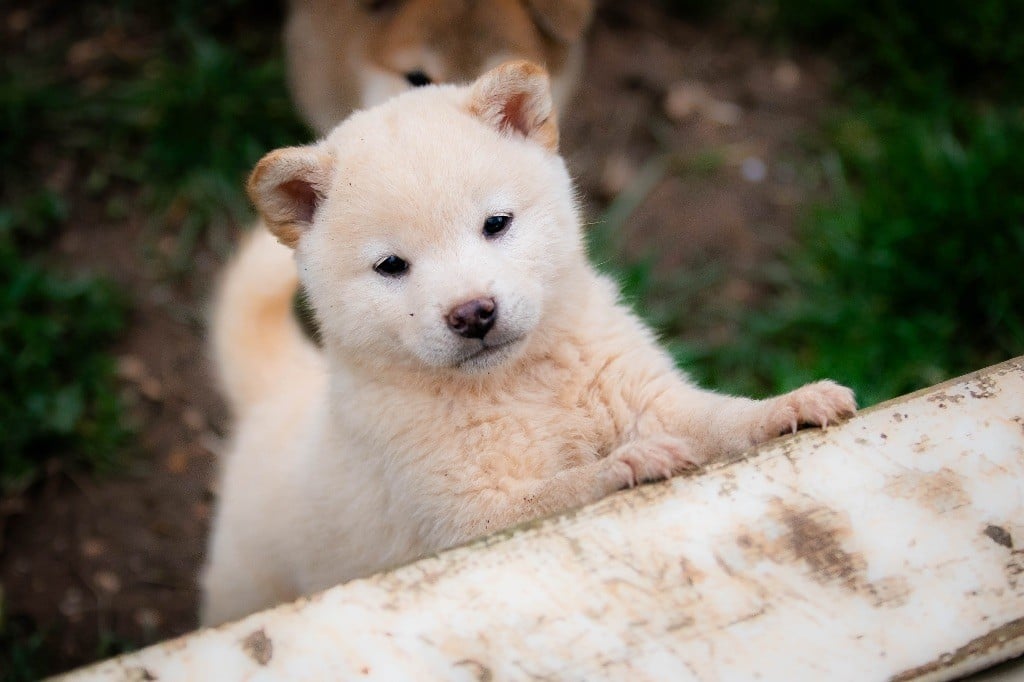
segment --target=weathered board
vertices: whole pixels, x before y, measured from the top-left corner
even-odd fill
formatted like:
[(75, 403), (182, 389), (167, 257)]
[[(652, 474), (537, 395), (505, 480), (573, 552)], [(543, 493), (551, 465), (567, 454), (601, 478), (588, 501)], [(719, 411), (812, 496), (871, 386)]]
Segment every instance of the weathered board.
[(203, 631), (72, 673), (75, 680), (405, 679), (496, 680), (870, 680), (951, 679), (1024, 652), (1024, 357), (878, 406), (840, 426), (779, 439), (743, 458), (688, 477), (626, 491), (584, 509), (536, 523), (211, 630)]

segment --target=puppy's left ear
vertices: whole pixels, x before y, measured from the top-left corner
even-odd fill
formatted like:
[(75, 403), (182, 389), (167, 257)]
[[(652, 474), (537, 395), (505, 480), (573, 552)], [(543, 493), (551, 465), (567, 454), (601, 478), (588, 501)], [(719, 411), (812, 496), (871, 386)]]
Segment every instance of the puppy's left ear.
[(572, 45), (580, 40), (589, 24), (593, 14), (594, 4), (593, 0), (526, 0), (526, 4), (538, 26), (553, 39), (566, 45)]
[(559, 138), (556, 115), (553, 108), (548, 75), (542, 67), (527, 61), (513, 61), (501, 65), (485, 73), (471, 87), (468, 104), (470, 113), (502, 133), (520, 136), (537, 143), (552, 152), (557, 152)]
[(271, 232), (285, 245), (294, 248), (302, 235), (312, 224), (316, 211), (326, 194), (333, 165), (333, 158), (330, 154), (315, 146), (281, 148), (269, 153), (260, 160), (250, 176), (247, 185), (248, 194)]

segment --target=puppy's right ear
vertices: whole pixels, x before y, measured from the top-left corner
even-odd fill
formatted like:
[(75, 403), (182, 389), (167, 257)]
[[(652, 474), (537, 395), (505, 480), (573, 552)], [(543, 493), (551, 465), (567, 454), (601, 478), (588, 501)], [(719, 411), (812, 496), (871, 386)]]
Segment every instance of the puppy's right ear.
[(333, 164), (332, 155), (315, 146), (281, 148), (269, 153), (260, 160), (248, 179), (247, 188), (250, 197), (270, 231), (285, 245), (294, 248), (302, 235), (311, 225), (316, 211), (326, 194)]
[(501, 133), (525, 138), (538, 144), (553, 152), (558, 152), (558, 131), (557, 118), (553, 106), (548, 74), (542, 67), (527, 61), (518, 60), (505, 63), (485, 73), (471, 86), (469, 98), (469, 112)]

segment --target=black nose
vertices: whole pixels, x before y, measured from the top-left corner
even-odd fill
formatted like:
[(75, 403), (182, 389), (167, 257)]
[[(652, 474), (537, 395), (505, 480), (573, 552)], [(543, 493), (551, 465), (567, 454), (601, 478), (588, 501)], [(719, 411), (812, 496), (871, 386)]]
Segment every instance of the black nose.
[(406, 80), (414, 87), (419, 87), (431, 84), (432, 80), (428, 75), (421, 70), (415, 70), (407, 73), (405, 75)]
[(497, 318), (497, 306), (493, 298), (477, 298), (459, 305), (450, 310), (446, 316), (446, 321), (450, 329), (461, 336), (468, 338), (483, 339), (493, 326)]

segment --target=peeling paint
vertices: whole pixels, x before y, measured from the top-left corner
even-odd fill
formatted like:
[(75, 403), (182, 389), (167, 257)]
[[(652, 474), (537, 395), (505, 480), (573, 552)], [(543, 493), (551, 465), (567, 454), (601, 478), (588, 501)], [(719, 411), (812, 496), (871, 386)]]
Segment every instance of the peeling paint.
[(942, 391), (930, 396), (927, 400), (931, 403), (938, 403), (940, 407), (944, 407), (944, 403), (958, 404), (965, 399), (965, 396), (958, 394), (952, 394)]
[(261, 666), (266, 666), (271, 662), (273, 655), (273, 644), (269, 637), (267, 637), (265, 630), (262, 628), (253, 632), (242, 641), (242, 646), (246, 653)]
[(1021, 577), (1024, 573), (1024, 551), (1017, 550), (1012, 552), (1009, 559), (1006, 563), (1004, 568), (1007, 582), (1011, 589), (1016, 590), (1024, 588), (1024, 581)]
[(987, 376), (981, 376), (974, 382), (968, 385), (968, 390), (971, 396), (976, 399), (983, 399), (996, 397), (998, 394), (997, 383), (993, 377)]
[(1002, 527), (990, 524), (984, 529), (984, 534), (998, 544), (1007, 548), (1013, 549), (1013, 542), (1011, 534)]

